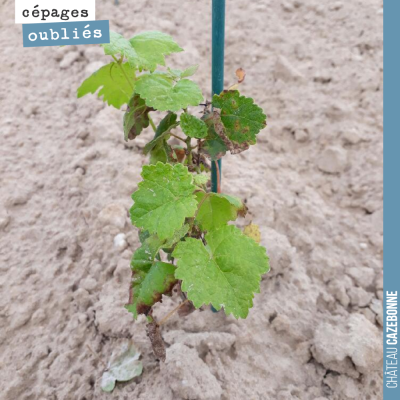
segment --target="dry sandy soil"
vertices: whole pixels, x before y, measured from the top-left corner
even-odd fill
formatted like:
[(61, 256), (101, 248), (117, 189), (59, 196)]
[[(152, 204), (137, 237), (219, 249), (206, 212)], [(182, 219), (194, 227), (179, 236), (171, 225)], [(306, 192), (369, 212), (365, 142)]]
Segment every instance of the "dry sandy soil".
[[(323, 1), (319, 0), (228, 0), (226, 56), (226, 85), (233, 83), (235, 69), (242, 66), (248, 73), (242, 91), (256, 100), (268, 114), (268, 127), (259, 136), (259, 145), (238, 156), (223, 159), (223, 191), (245, 198), (251, 211), (247, 218), (262, 226), (262, 241), (270, 255), (272, 271), (264, 277), (255, 305), (246, 321), (204, 310), (183, 318), (173, 317), (162, 331), (168, 346), (166, 363), (161, 365), (155, 359), (146, 336), (144, 318), (134, 323), (130, 314), (124, 310), (130, 273), (129, 260), (138, 243), (137, 232), (129, 223), (128, 212), (145, 158), (140, 152), (151, 131), (128, 146), (122, 139), (122, 112), (107, 107), (93, 95), (78, 100), (75, 92), (81, 81), (107, 60), (98, 46), (22, 48), (22, 26), (14, 24), (14, 1), (3, 0), (0, 7), (1, 90), (0, 95), (0, 292), (0, 398), (10, 400), (174, 399), (225, 400), (342, 400), (350, 399), (373, 400), (382, 398), (382, 107), (382, 0)], [(97, 19), (109, 19), (112, 28), (128, 36), (144, 30), (157, 29), (172, 35), (187, 52), (169, 58), (169, 64), (179, 68), (198, 63), (201, 67), (195, 78), (209, 98), (210, 78), (210, 1), (150, 0), (121, 1), (118, 8), (111, 1), (97, 0)], [(104, 366), (114, 349), (130, 337), (141, 350), (144, 369), (142, 376), (125, 384), (118, 384), (112, 395), (101, 392), (100, 381)], [(164, 316), (179, 300), (167, 298), (155, 314)], [(126, 245), (114, 246), (114, 236), (125, 233)]]

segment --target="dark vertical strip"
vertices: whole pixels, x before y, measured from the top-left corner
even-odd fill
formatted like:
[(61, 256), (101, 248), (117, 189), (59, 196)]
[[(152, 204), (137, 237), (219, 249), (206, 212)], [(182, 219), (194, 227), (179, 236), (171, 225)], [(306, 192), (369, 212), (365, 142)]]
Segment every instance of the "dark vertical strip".
[[(225, 0), (212, 0), (212, 95), (222, 93), (224, 82), (224, 55), (225, 33)], [(211, 173), (212, 181), (212, 191), (217, 193), (218, 187), (218, 177), (221, 181), (221, 160), (217, 160), (219, 172), (218, 172), (216, 162), (212, 162), (212, 169)]]

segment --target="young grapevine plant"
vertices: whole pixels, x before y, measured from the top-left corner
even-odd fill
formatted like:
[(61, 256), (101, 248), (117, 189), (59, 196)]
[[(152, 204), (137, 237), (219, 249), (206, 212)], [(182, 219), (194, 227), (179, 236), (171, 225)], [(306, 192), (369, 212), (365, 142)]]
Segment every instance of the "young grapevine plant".
[[(110, 32), (110, 43), (102, 45), (106, 55), (110, 55), (113, 60), (88, 77), (78, 89), (78, 97), (97, 92), (103, 101), (118, 109), (126, 105), (123, 123), (125, 141), (133, 140), (151, 125), (155, 137), (144, 146), (144, 153), (149, 154), (150, 164), (142, 167), (142, 179), (132, 197), (134, 203), (130, 211), (132, 224), (138, 228), (141, 245), (134, 253), (131, 261), (132, 275), (129, 292), (129, 303), (126, 307), (136, 319), (140, 314), (146, 315), (149, 323), (148, 332), (156, 355), (163, 360), (165, 352), (160, 344), (159, 325), (152, 316), (152, 307), (176, 287), (187, 304), (195, 308), (210, 304), (217, 310), (221, 309), (237, 318), (246, 318), (253, 303), (254, 293), (259, 292), (261, 276), (270, 269), (265, 249), (246, 232), (229, 223), (246, 214), (247, 208), (240, 199), (223, 193), (209, 192), (210, 161), (216, 161), (228, 152), (238, 154), (256, 143), (257, 135), (266, 126), (266, 117), (261, 108), (250, 98), (241, 95), (235, 86), (213, 97), (211, 102), (205, 102), (199, 86), (189, 78), (196, 72), (198, 66), (192, 66), (182, 71), (165, 67), (165, 56), (183, 51), (169, 35), (153, 31), (136, 35), (129, 40), (114, 32)], [(157, 112), (166, 112), (156, 128), (151, 115)], [(189, 112), (189, 106), (203, 106), (200, 118)], [(244, 78), (242, 69), (238, 72), (239, 83)], [(172, 144), (180, 141), (181, 145)]]

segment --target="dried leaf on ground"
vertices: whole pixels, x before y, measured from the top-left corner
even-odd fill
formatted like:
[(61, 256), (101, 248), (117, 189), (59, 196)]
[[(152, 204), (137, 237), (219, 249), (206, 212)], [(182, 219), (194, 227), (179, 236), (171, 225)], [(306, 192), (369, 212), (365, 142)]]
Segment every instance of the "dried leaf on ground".
[(112, 392), (117, 381), (123, 382), (128, 381), (137, 376), (141, 375), (143, 368), (142, 362), (139, 359), (141, 354), (131, 341), (122, 344), (121, 347), (114, 350), (108, 363), (107, 368), (102, 377), (101, 386), (102, 390), (106, 392)]

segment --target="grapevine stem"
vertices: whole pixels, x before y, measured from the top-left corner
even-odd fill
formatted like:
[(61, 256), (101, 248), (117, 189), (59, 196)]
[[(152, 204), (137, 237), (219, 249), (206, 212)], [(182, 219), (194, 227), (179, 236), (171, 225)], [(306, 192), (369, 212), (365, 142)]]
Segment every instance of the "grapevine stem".
[(162, 325), (176, 312), (185, 304), (188, 302), (188, 299), (186, 299), (166, 315), (158, 324), (160, 326)]
[(192, 163), (192, 154), (191, 139), (189, 136), (186, 141), (187, 147), (187, 151), (188, 165), (190, 166)]
[(154, 132), (156, 132), (157, 129), (155, 124), (154, 123), (154, 122), (150, 116), (148, 114), (148, 118), (151, 126)]
[(169, 136), (170, 135), (181, 141), (186, 143), (186, 140), (182, 138), (177, 135), (172, 133), (173, 132), (169, 132)]

